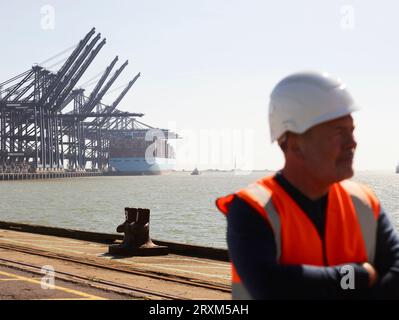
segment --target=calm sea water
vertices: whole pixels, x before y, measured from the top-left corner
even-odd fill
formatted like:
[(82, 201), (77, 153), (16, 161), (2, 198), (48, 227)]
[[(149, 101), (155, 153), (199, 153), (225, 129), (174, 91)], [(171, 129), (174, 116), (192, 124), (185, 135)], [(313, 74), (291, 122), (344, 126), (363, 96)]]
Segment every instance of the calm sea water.
[[(153, 239), (225, 248), (226, 223), (224, 217), (215, 209), (214, 202), (216, 197), (230, 193), (269, 173), (255, 172), (247, 175), (219, 172), (221, 173), (204, 173), (198, 176), (191, 176), (187, 173), (177, 173), (161, 176), (97, 177), (35, 181), (0, 182), (0, 220), (26, 223), (100, 232), (115, 233), (117, 225), (124, 221), (124, 207), (142, 207), (151, 209), (150, 233)], [(388, 172), (359, 172), (353, 179), (370, 185), (380, 199), (385, 209), (391, 216), (396, 226), (399, 230), (399, 174)]]

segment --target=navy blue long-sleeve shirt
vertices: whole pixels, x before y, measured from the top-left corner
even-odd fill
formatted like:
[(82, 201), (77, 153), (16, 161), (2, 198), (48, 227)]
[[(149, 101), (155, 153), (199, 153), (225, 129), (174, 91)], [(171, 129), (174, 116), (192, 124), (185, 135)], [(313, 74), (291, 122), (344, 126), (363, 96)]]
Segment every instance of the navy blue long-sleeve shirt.
[[(255, 299), (335, 299), (352, 298), (381, 299), (394, 298), (399, 299), (399, 238), (386, 213), (382, 209), (378, 219), (376, 253), (374, 266), (378, 274), (378, 281), (374, 287), (368, 289), (368, 272), (359, 264), (348, 264), (353, 267), (355, 278), (355, 289), (343, 290), (341, 286), (342, 274), (342, 266), (334, 266), (322, 267), (306, 265), (281, 265), (276, 260), (276, 249), (273, 231), (260, 215), (242, 199), (235, 197), (229, 208), (229, 212), (227, 216), (228, 225), (227, 238), (230, 256), (242, 281)], [(316, 201), (312, 201), (289, 183), (279, 172), (275, 177), (275, 179), (311, 219), (323, 240), (327, 203), (327, 195)]]

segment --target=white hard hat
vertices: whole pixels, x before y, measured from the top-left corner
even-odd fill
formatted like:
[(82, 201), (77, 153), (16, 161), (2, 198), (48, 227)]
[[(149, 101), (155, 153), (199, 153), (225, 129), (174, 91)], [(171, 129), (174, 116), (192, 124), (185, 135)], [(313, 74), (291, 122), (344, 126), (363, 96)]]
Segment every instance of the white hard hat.
[(269, 120), (272, 142), (278, 140), (285, 132), (289, 131), (295, 133), (301, 134), (310, 128), (324, 122), (348, 115), (359, 108), (355, 105), (352, 97), (341, 80), (331, 77), (327, 73), (307, 72), (303, 72), (293, 74), (285, 78), (278, 83), (271, 93), (269, 109)]

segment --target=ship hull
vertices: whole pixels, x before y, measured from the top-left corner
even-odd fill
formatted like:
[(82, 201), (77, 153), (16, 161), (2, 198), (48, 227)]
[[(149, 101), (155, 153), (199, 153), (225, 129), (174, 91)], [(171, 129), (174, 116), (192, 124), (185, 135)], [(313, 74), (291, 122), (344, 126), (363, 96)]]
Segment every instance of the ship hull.
[(114, 169), (107, 174), (114, 175), (159, 175), (171, 172), (174, 168), (175, 164), (175, 159), (167, 158), (162, 158), (156, 157), (147, 162), (146, 157), (124, 157), (118, 158), (110, 158), (109, 165)]

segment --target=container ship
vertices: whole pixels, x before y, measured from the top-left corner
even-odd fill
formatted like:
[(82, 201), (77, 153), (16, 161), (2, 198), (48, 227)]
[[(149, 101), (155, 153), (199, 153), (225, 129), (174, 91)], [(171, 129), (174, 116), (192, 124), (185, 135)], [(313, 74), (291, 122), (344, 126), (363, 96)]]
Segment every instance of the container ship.
[(169, 143), (167, 139), (162, 139), (156, 138), (151, 141), (144, 140), (144, 137), (138, 137), (120, 136), (110, 140), (109, 155), (109, 164), (110, 170), (109, 174), (118, 175), (158, 175), (170, 172), (174, 169), (176, 161), (174, 149)]

